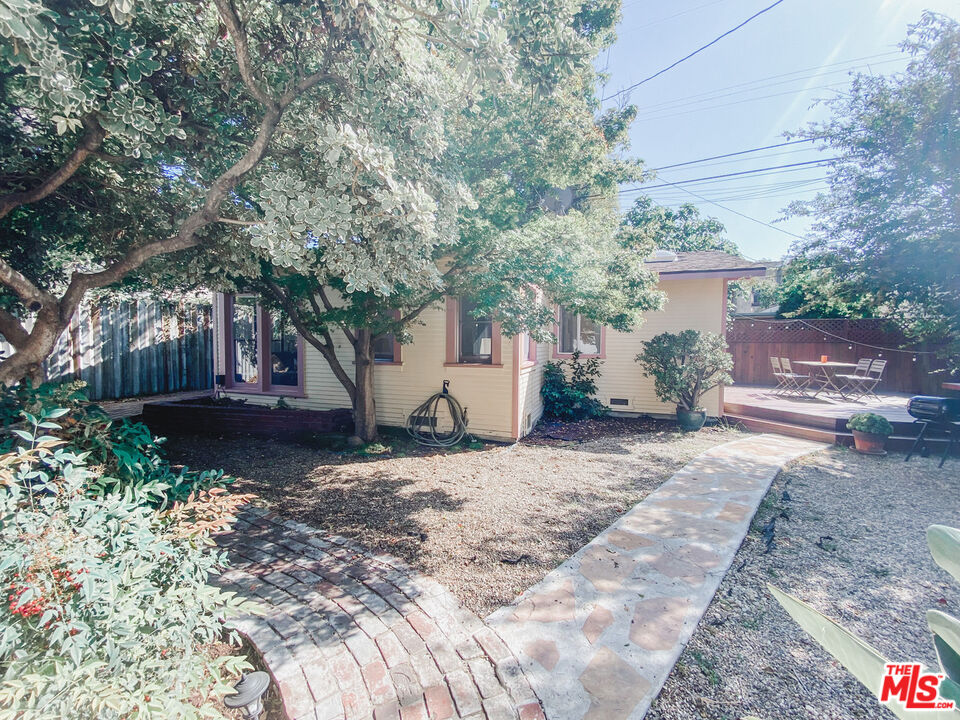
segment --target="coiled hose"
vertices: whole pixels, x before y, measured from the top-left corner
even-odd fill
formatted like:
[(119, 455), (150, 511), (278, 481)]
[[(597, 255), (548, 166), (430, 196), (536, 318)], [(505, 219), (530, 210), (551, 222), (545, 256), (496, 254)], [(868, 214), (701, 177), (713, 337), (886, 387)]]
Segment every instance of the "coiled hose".
[[(457, 444), (462, 440), (466, 433), (468, 423), (466, 410), (460, 404), (448, 391), (449, 381), (444, 379), (442, 391), (434, 394), (412, 412), (408, 419), (406, 430), (419, 444), (434, 447), (450, 447)], [(438, 411), (442, 400), (446, 400), (446, 405), (452, 424), (452, 429), (447, 432), (438, 432)]]

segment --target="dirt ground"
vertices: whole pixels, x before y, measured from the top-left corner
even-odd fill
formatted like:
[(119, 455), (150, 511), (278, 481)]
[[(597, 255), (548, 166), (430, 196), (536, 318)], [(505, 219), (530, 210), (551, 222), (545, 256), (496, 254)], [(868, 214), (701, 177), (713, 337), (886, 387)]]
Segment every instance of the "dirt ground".
[[(647, 717), (651, 720), (737, 720), (752, 715), (764, 720), (840, 720), (871, 718), (894, 720), (894, 716), (798, 627), (765, 590), (767, 581), (799, 597), (861, 636), (892, 661), (917, 661), (936, 667), (936, 658), (924, 614), (933, 607), (960, 616), (960, 587), (930, 559), (924, 532), (931, 523), (960, 526), (960, 460), (952, 459), (939, 471), (933, 458), (914, 458), (906, 464), (902, 453), (880, 458), (862, 457), (851, 450), (834, 448), (808, 457), (790, 467), (775, 482), (708, 611)], [(762, 529), (774, 518), (773, 548), (768, 552)]]
[(195, 468), (220, 468), (237, 477), (237, 491), (257, 494), (262, 501), (284, 515), (357, 540), (374, 549), (397, 555), (443, 584), (482, 617), (505, 604), (556, 567), (700, 452), (743, 435), (720, 426), (689, 434), (678, 433), (670, 421), (609, 419), (570, 425), (541, 425), (530, 438), (514, 445), (482, 443), (451, 451), (429, 451), (411, 444), (405, 434), (384, 438), (382, 443), (354, 452), (323, 450), (244, 436), (224, 438), (170, 438), (167, 449), (171, 460)]

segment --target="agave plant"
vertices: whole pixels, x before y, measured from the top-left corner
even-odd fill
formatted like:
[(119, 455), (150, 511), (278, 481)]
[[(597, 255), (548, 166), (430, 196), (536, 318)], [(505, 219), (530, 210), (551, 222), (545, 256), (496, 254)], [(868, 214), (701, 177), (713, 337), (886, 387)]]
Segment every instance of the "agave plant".
[[(874, 648), (841, 626), (798, 599), (768, 584), (768, 589), (796, 622), (862, 683), (875, 697), (879, 696), (885, 667), (889, 661)], [(955, 701), (955, 708), (951, 710), (908, 710), (897, 703), (886, 705), (900, 720), (958, 720), (960, 716), (960, 620), (937, 610), (928, 610), (927, 617), (943, 678), (939, 686), (940, 699)], [(940, 525), (931, 525), (927, 531), (927, 540), (932, 555), (937, 564), (960, 582), (960, 530)]]

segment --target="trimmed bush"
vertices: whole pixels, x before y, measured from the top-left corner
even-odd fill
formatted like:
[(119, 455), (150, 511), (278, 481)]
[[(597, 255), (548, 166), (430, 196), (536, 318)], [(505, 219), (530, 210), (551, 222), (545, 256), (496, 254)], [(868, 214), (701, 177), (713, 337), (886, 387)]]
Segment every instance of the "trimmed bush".
[(675, 403), (679, 408), (693, 411), (700, 409), (701, 396), (718, 385), (728, 385), (734, 383), (730, 373), (733, 368), (733, 359), (727, 351), (726, 340), (714, 333), (691, 330), (684, 330), (677, 334), (665, 332), (643, 343), (645, 349), (634, 359), (642, 365), (644, 377), (653, 377), (655, 394), (663, 402)]

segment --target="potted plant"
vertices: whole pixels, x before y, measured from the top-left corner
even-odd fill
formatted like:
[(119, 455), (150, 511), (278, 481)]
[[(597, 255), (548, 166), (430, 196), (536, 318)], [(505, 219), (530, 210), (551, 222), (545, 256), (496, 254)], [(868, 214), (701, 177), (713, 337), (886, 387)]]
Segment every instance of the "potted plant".
[(685, 431), (696, 431), (702, 427), (706, 419), (706, 411), (700, 404), (703, 395), (715, 387), (734, 383), (730, 373), (734, 367), (724, 339), (715, 333), (685, 330), (678, 333), (663, 333), (643, 343), (644, 349), (636, 358), (643, 368), (643, 375), (654, 378), (654, 391), (661, 402), (675, 402), (679, 427)]
[(858, 452), (871, 455), (885, 455), (884, 445), (886, 440), (893, 432), (893, 427), (885, 417), (874, 413), (859, 413), (852, 416), (847, 423), (847, 427), (851, 430), (854, 437), (855, 447)]

